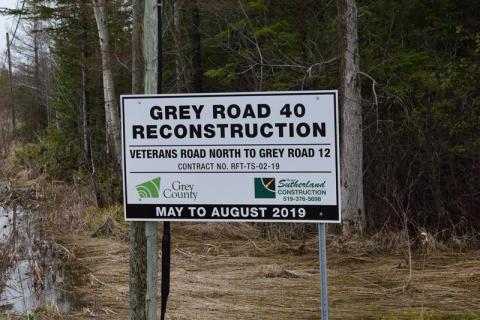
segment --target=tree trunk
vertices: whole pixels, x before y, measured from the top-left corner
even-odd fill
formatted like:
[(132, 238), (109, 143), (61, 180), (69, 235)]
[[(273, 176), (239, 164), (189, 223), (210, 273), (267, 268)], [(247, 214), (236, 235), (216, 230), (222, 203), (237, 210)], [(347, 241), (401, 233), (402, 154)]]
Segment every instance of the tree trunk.
[(173, 0), (173, 38), (175, 46), (175, 56), (176, 78), (176, 92), (180, 92), (184, 89), (182, 81), (183, 66), (182, 59), (182, 50), (180, 26), (180, 20), (181, 4), (180, 0)]
[[(51, 65), (50, 67), (48, 60), (48, 56), (47, 58), (46, 56), (44, 65), (45, 65), (46, 80), (45, 85), (45, 106), (47, 123), (47, 127), (49, 127), (52, 123), (52, 114), (51, 116), (52, 111), (50, 105), (51, 87), (50, 83), (51, 79)], [(48, 55), (48, 53), (45, 54)]]
[(8, 151), (7, 146), (7, 141), (6, 136), (5, 129), (2, 123), (1, 128), (1, 134), (2, 140), (3, 152), (6, 157)]
[(39, 121), (33, 125), (43, 128), (41, 127), (46, 127), (47, 123), (47, 114), (45, 111), (42, 96), (44, 90), (43, 90), (40, 78), (39, 46), (38, 33), (38, 22), (35, 18), (34, 23), (33, 36), (34, 58), (34, 70), (35, 76), (34, 74), (35, 88), (36, 88), (33, 93), (34, 98), (36, 102), (36, 106), (35, 109), (37, 116), (35, 121)]
[(144, 92), (144, 70), (145, 66), (144, 61), (143, 44), (143, 24), (144, 0), (133, 0), (132, 7), (133, 5), (132, 37), (132, 94), (140, 94)]
[(299, 24), (299, 30), (302, 50), (301, 55), (301, 60), (303, 65), (306, 66), (307, 64), (307, 51), (308, 49), (307, 36), (309, 29), (307, 25), (307, 6), (305, 2), (305, 0), (301, 0), (299, 4), (299, 17), (300, 15)]
[(201, 45), (200, 22), (200, 15), (197, 0), (192, 0), (192, 30), (191, 34), (192, 48), (192, 65), (193, 87), (192, 85), (193, 92), (200, 93), (202, 92), (202, 84), (203, 80), (202, 71), (202, 56)]
[[(146, 288), (147, 290), (146, 279), (147, 264), (146, 257), (146, 243), (145, 222), (131, 222), (130, 235), (130, 271), (129, 294), (129, 320), (142, 320), (146, 318)], [(143, 93), (144, 62), (143, 53), (143, 20), (144, 0), (133, 0), (133, 15), (132, 46), (132, 93), (135, 94)]]
[(106, 141), (109, 148), (113, 153), (113, 158), (116, 164), (119, 166), (121, 162), (121, 147), (119, 114), (117, 100), (115, 93), (112, 68), (111, 63), (109, 47), (109, 37), (107, 27), (107, 10), (105, 0), (92, 0), (95, 19), (97, 24), (102, 62), (103, 83), (104, 91), (105, 110), (106, 132)]
[(95, 163), (92, 150), (89, 117), (89, 104), (90, 106), (89, 92), (87, 87), (89, 76), (88, 61), (88, 23), (87, 18), (88, 16), (86, 0), (80, 0), (80, 20), (81, 34), (80, 38), (81, 44), (81, 54), (82, 88), (81, 86), (82, 94), (82, 117), (81, 121), (83, 146), (83, 151), (86, 165), (90, 175), (90, 182), (94, 193), (97, 206), (103, 206), (103, 203), (96, 176)]
[(147, 243), (145, 228), (145, 222), (131, 222), (130, 237), (130, 268), (129, 291), (129, 319), (131, 320), (146, 319), (146, 298), (147, 284), (146, 280), (147, 268), (147, 258), (146, 247), (147, 249), (146, 241)]
[(91, 156), (90, 149), (88, 117), (89, 93), (87, 88), (88, 78), (88, 68), (87, 59), (88, 55), (87, 48), (88, 31), (86, 5), (85, 0), (80, 0), (80, 15), (81, 37), (81, 55), (82, 87), (82, 128), (83, 148), (85, 159), (88, 164)]
[(33, 37), (34, 59), (34, 85), (36, 89), (33, 92), (33, 96), (35, 100), (37, 105), (36, 108), (38, 109), (37, 113), (39, 117), (37, 120), (39, 125), (43, 125), (42, 120), (41, 122), (41, 117), (43, 114), (41, 108), (41, 101), (40, 92), (41, 94), (40, 81), (39, 59), (38, 48), (38, 34), (36, 29), (38, 24), (34, 21)]
[(340, 65), (340, 91), (339, 95), (341, 111), (341, 171), (342, 209), (343, 231), (347, 234), (351, 232), (363, 232), (366, 224), (363, 189), (363, 146), (361, 96), (359, 74), (359, 56), (357, 26), (357, 9), (355, 0), (337, 0), (337, 5), (339, 17), (339, 43)]
[(16, 129), (15, 99), (13, 87), (13, 80), (12, 69), (11, 56), (10, 43), (9, 34), (8, 32), (6, 33), (7, 51), (8, 64), (9, 80), (10, 93), (11, 101), (11, 112), (12, 128), (14, 132)]

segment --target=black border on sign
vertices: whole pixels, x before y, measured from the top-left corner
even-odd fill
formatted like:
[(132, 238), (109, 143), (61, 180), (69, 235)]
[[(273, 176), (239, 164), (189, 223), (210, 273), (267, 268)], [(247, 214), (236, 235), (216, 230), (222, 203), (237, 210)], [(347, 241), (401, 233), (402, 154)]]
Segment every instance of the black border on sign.
[[(177, 221), (206, 222), (220, 221), (223, 222), (281, 222), (324, 223), (341, 223), (341, 210), (339, 190), (340, 186), (339, 157), (339, 150), (338, 137), (339, 131), (338, 106), (338, 90), (332, 90), (330, 91), (300, 91), (278, 92), (242, 92), (236, 93), (174, 94), (154, 94), (121, 95), (121, 116), (122, 134), (121, 138), (122, 146), (122, 157), (124, 212), (125, 221)], [(252, 205), (233, 205), (211, 204), (198, 205), (172, 204), (152, 204), (148, 205), (134, 204), (128, 204), (127, 192), (126, 167), (125, 118), (124, 116), (125, 100), (134, 99), (188, 98), (203, 97), (221, 97), (244, 96), (275, 96), (289, 95), (333, 95), (334, 113), (335, 141), (335, 153), (336, 159), (335, 164), (336, 172), (336, 201), (337, 205), (333, 206), (319, 205), (288, 205), (284, 204), (274, 205), (269, 204), (267, 205), (258, 204)], [(326, 210), (329, 212), (328, 216), (331, 216), (331, 210), (336, 210), (336, 216), (326, 220), (322, 218), (317, 220), (295, 218), (294, 220), (290, 219), (234, 219), (222, 218), (218, 219), (188, 218), (150, 218), (135, 214), (133, 215), (138, 217), (127, 218), (127, 208), (134, 209), (147, 209), (149, 207), (160, 207), (158, 206), (171, 207), (253, 207), (267, 207), (304, 208), (308, 207), (311, 211), (315, 206), (319, 210)]]
[[(217, 205), (216, 204), (210, 205), (182, 204), (178, 205), (146, 204), (128, 204), (126, 209), (133, 212), (130, 219), (136, 219), (141, 220), (146, 219), (166, 221), (195, 221), (222, 222), (227, 221), (250, 222), (318, 222), (320, 218), (325, 220), (332, 221), (336, 219), (338, 208), (336, 205), (287, 205), (283, 204), (275, 205), (245, 205), (241, 204)], [(213, 217), (213, 210), (217, 208), (217, 212), (227, 211), (233, 208), (245, 211), (255, 209), (259, 214), (262, 209), (265, 217), (260, 217), (252, 218), (247, 216), (243, 217)], [(158, 206), (166, 209), (176, 211), (174, 208), (182, 208), (182, 217), (160, 218), (156, 217), (156, 210)], [(204, 208), (206, 213), (205, 217), (192, 217), (190, 210), (192, 207), (196, 209), (200, 208)], [(298, 217), (299, 211), (295, 209), (304, 209), (305, 214), (302, 218)], [(278, 209), (276, 217), (273, 213), (274, 208)], [(283, 218), (281, 210), (288, 210), (283, 212), (286, 216)]]

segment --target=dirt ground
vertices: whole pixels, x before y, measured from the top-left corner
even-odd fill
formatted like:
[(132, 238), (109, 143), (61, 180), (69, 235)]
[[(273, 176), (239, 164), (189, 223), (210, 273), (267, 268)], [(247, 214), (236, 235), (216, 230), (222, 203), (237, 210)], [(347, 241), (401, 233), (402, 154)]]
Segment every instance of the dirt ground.
[[(173, 232), (171, 289), (167, 319), (320, 319), (318, 251), (315, 239), (308, 242), (306, 253), (301, 255), (293, 249), (295, 244), (274, 249), (270, 241), (253, 241), (246, 239), (227, 240), (196, 232), (189, 234), (195, 227), (181, 228), (174, 224)], [(337, 248), (328, 247), (328, 258), (330, 313), (331, 319), (480, 319), (480, 250), (460, 253), (447, 250), (413, 254), (410, 284), (405, 288), (410, 272), (404, 254), (381, 255), (377, 254), (339, 253)], [(128, 297), (128, 243), (86, 236), (68, 236), (59, 240), (85, 273), (79, 288), (84, 306), (66, 317), (70, 319), (127, 319)]]

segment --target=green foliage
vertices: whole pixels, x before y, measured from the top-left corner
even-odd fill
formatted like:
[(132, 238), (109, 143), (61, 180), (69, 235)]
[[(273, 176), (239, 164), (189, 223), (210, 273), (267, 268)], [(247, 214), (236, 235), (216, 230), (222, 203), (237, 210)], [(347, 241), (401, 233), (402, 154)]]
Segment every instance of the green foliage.
[(88, 208), (84, 216), (83, 220), (89, 230), (96, 231), (104, 224), (107, 219), (111, 219), (122, 226), (127, 227), (128, 223), (124, 220), (123, 209), (120, 205), (116, 205), (111, 207), (103, 208), (99, 209), (99, 208), (92, 207)]
[(261, 13), (266, 10), (267, 7), (264, 1), (262, 0), (258, 0), (254, 1), (248, 1), (246, 4), (246, 6), (247, 10), (248, 10), (255, 13)]
[(14, 161), (15, 165), (41, 173), (44, 173), (55, 179), (64, 179), (69, 177), (81, 165), (81, 155), (78, 142), (70, 140), (65, 136), (61, 130), (52, 127), (47, 129), (39, 142), (35, 144), (25, 144), (20, 148), (14, 150)]
[[(396, 218), (384, 213), (385, 202), (401, 204), (397, 207), (409, 208), (407, 214), (413, 223), (422, 225), (449, 226), (456, 224), (461, 228), (469, 228), (465, 221), (475, 221), (471, 208), (480, 206), (479, 197), (474, 197), (480, 184), (478, 133), (480, 129), (480, 99), (478, 45), (476, 39), (478, 27), (478, 13), (466, 16), (464, 12), (473, 12), (472, 2), (443, 0), (432, 6), (423, 1), (406, 1), (398, 2), (380, 1), (362, 4), (360, 9), (365, 15), (360, 17), (360, 51), (362, 69), (376, 80), (378, 105), (365, 109), (365, 139), (367, 166), (365, 180), (371, 221), (381, 224)], [(366, 101), (374, 101), (371, 80), (365, 78), (362, 92)]]
[[(314, 81), (317, 72), (306, 75), (309, 66), (318, 63), (318, 57), (307, 47), (308, 43), (315, 44), (317, 34), (316, 30), (327, 29), (326, 36), (330, 31), (335, 32), (336, 26), (329, 20), (320, 20), (314, 15), (326, 12), (324, 4), (313, 1), (305, 1), (303, 7), (291, 2), (283, 1), (276, 3), (261, 1), (248, 1), (240, 3), (240, 7), (232, 3), (223, 8), (221, 12), (212, 12), (219, 16), (224, 15), (228, 16), (222, 26), (212, 26), (206, 31), (210, 34), (204, 41), (206, 55), (210, 58), (205, 61), (205, 75), (209, 81), (207, 85), (215, 91), (231, 90), (239, 91), (264, 90), (281, 90), (305, 88), (315, 83), (320, 85), (316, 88), (323, 88), (318, 81)], [(323, 54), (328, 57), (335, 54), (335, 47), (324, 47)], [(327, 10), (333, 10), (335, 6), (330, 6)], [(331, 83), (331, 79), (326, 83)]]
[(234, 81), (238, 80), (238, 78), (234, 71), (235, 69), (235, 64), (233, 63), (228, 63), (224, 66), (216, 69), (212, 69), (205, 71), (204, 75), (208, 78), (215, 79), (221, 81), (222, 84), (226, 86), (231, 86)]
[[(86, 1), (85, 27), (86, 31), (85, 51), (82, 57), (82, 35), (84, 30), (81, 22), (79, 2), (74, 0), (30, 0), (26, 2), (22, 18), (27, 20), (50, 21), (40, 26), (49, 26), (38, 33), (46, 33), (45, 40), (49, 48), (49, 59), (53, 59), (48, 75), (48, 106), (38, 99), (38, 90), (16, 90), (17, 114), (18, 129), (10, 135), (26, 145), (16, 151), (15, 157), (17, 165), (46, 174), (54, 179), (73, 180), (90, 186), (92, 182), (91, 172), (93, 164), (99, 177), (97, 178), (103, 204), (118, 202), (121, 198), (121, 188), (119, 176), (119, 168), (112, 168), (110, 160), (105, 148), (105, 118), (101, 62), (97, 29), (90, 1)], [(131, 9), (129, 3), (114, 0), (108, 2), (109, 18), (107, 22), (110, 34), (113, 73), (117, 92), (127, 94), (130, 90), (131, 72), (123, 66), (130, 64), (130, 33)], [(82, 113), (82, 69), (85, 65), (87, 73), (86, 91), (88, 98), (87, 105), (88, 139), (91, 145), (92, 159), (86, 159)], [(30, 77), (34, 70), (33, 65), (25, 65)], [(47, 110), (51, 119), (47, 126), (46, 119)], [(8, 12), (15, 15), (19, 12)], [(42, 82), (45, 75), (41, 74)]]
[[(406, 210), (410, 222), (424, 226), (468, 228), (478, 222), (480, 171), (480, 38), (478, 2), (469, 0), (403, 1), (380, 0), (376, 1), (357, 1), (359, 8), (360, 63), (362, 74), (365, 181), (367, 213), (372, 227), (402, 223), (400, 216), (391, 210), (391, 204)], [(228, 91), (328, 89), (338, 88), (337, 9), (335, 1), (304, 0), (300, 1), (227, 0), (223, 1), (200, 1), (203, 91)], [(53, 71), (50, 107), (55, 117), (48, 130), (37, 120), (42, 114), (33, 92), (28, 90), (16, 90), (21, 127), (12, 135), (24, 142), (41, 142), (28, 145), (17, 151), (16, 159), (19, 165), (47, 173), (53, 177), (72, 177), (86, 184), (90, 181), (89, 164), (84, 160), (81, 113), (82, 61), (89, 67), (87, 90), (89, 94), (88, 121), (94, 163), (98, 177), (98, 186), (107, 203), (119, 202), (121, 191), (120, 180), (105, 151), (105, 126), (100, 59), (96, 26), (92, 13), (87, 16), (87, 57), (82, 58), (79, 37), (81, 33), (78, 2), (73, 0), (35, 0), (36, 11), (29, 5), (24, 18), (54, 19), (48, 30), (56, 66)], [(165, 2), (165, 15), (163, 91), (192, 91), (192, 2), (184, 1), (180, 14), (180, 48), (176, 48), (171, 23), (171, 2)], [(131, 8), (126, 1), (109, 1), (109, 27), (116, 89), (119, 94), (130, 93), (131, 35)], [(181, 84), (177, 89), (177, 61), (182, 67)], [(6, 88), (6, 78), (2, 75), (0, 87)]]
[(113, 205), (122, 201), (122, 189), (123, 191), (122, 181), (118, 175), (118, 171), (116, 171), (116, 168), (108, 167), (104, 167), (99, 169), (97, 173), (98, 187), (103, 198), (105, 203), (108, 204)]

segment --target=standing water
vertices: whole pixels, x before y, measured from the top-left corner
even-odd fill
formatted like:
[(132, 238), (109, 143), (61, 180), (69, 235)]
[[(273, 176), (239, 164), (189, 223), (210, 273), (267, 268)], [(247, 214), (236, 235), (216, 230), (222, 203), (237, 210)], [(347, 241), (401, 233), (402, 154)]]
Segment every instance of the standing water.
[(56, 257), (55, 246), (51, 236), (43, 226), (39, 219), (34, 217), (36, 213), (20, 210), (8, 209), (0, 207), (0, 314), (7, 313), (15, 315), (27, 315), (39, 309), (53, 309), (63, 313), (69, 312), (75, 305), (75, 297), (70, 290), (72, 284), (60, 261)]

